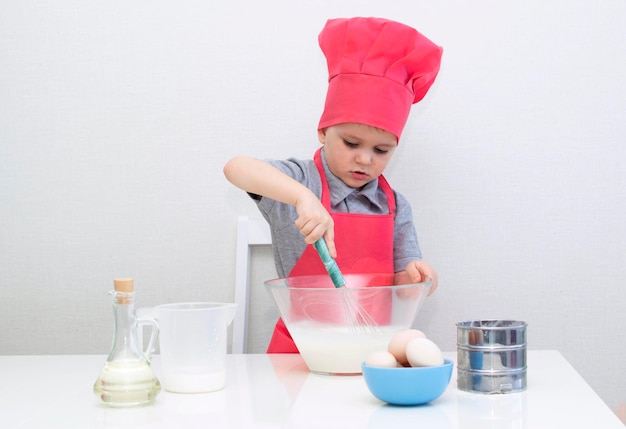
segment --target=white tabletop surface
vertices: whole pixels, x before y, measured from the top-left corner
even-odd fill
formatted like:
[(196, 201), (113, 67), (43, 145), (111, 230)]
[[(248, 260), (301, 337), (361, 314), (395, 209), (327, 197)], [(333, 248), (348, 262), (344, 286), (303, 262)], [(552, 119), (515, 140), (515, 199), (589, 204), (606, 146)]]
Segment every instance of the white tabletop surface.
[[(101, 405), (92, 391), (93, 384), (104, 364), (105, 357), (94, 355), (40, 356), (0, 356), (0, 428), (11, 428), (205, 428), (369, 428), (401, 429), (410, 428), (474, 428), (487, 429), (588, 427), (605, 429), (624, 428), (623, 424), (558, 351), (528, 351), (528, 388), (525, 392), (502, 395), (485, 395), (459, 391), (456, 387), (456, 372), (443, 396), (427, 405), (411, 407), (389, 406), (370, 395), (362, 376), (326, 376), (309, 373), (299, 355), (227, 355), (227, 385), (224, 390), (202, 394), (176, 394), (162, 391), (153, 405), (128, 409), (113, 409)], [(159, 376), (159, 359), (156, 355), (153, 364), (155, 372)], [(445, 357), (456, 361), (456, 353), (444, 353)]]

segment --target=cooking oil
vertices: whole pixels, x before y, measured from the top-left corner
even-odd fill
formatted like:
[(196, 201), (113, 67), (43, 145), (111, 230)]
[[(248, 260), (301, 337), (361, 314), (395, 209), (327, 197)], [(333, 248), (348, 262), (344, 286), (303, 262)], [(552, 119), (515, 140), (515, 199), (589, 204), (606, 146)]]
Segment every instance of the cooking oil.
[(94, 386), (94, 392), (100, 395), (101, 401), (113, 407), (127, 407), (141, 405), (150, 403), (154, 401), (161, 388), (159, 381), (154, 375), (150, 366), (147, 362), (143, 362), (135, 360), (117, 360), (119, 361), (106, 362)]
[(158, 333), (158, 326), (155, 321), (142, 319), (142, 323), (151, 324), (153, 329), (148, 347), (148, 351), (144, 354), (142, 345), (140, 346), (137, 333), (138, 322), (135, 312), (135, 305), (133, 283), (133, 279), (115, 279), (113, 295), (114, 325), (113, 343), (105, 365), (94, 385), (93, 389), (103, 403), (112, 407), (129, 407), (149, 404), (153, 402), (161, 389), (161, 385), (151, 368), (149, 359), (152, 354)]

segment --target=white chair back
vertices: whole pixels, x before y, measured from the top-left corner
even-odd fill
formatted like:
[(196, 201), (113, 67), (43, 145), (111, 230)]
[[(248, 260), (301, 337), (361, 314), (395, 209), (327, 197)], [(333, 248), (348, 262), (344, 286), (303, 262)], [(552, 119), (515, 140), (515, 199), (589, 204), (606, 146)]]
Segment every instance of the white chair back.
[(258, 221), (251, 220), (246, 216), (239, 216), (237, 227), (236, 258), (235, 289), (235, 301), (238, 305), (237, 311), (232, 326), (232, 340), (231, 353), (246, 353), (247, 345), (248, 306), (250, 287), (250, 262), (252, 247), (257, 246), (268, 246), (272, 244), (270, 231), (269, 227), (264, 220)]

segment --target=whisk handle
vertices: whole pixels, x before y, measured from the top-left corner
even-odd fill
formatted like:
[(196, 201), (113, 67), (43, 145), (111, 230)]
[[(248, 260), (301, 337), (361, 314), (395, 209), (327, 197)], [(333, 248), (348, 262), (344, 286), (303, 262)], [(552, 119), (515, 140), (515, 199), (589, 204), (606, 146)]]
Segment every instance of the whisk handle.
[(342, 287), (346, 284), (345, 280), (336, 262), (330, 255), (329, 250), (324, 238), (320, 238), (314, 243), (314, 247), (315, 247), (323, 263), (325, 268), (330, 276), (333, 283), (336, 288)]

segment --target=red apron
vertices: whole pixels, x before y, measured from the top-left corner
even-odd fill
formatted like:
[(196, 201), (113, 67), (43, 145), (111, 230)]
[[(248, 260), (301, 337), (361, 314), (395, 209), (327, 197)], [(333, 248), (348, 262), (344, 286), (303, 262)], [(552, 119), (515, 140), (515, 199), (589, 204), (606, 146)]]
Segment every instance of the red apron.
[[(331, 212), (330, 193), (321, 158), (321, 148), (315, 153), (314, 161), (321, 177), (322, 189), (321, 201), (323, 205), (329, 212), (334, 221), (335, 243), (338, 255), (336, 261), (343, 274), (362, 274), (375, 273), (394, 274), (393, 247), (395, 200), (392, 189), (382, 175), (378, 178), (380, 188), (386, 193), (390, 213), (385, 215), (359, 214)], [(308, 244), (303, 253), (291, 271), (288, 277), (325, 274), (326, 270), (314, 246)], [(282, 319), (278, 319), (266, 353), (299, 353)]]

